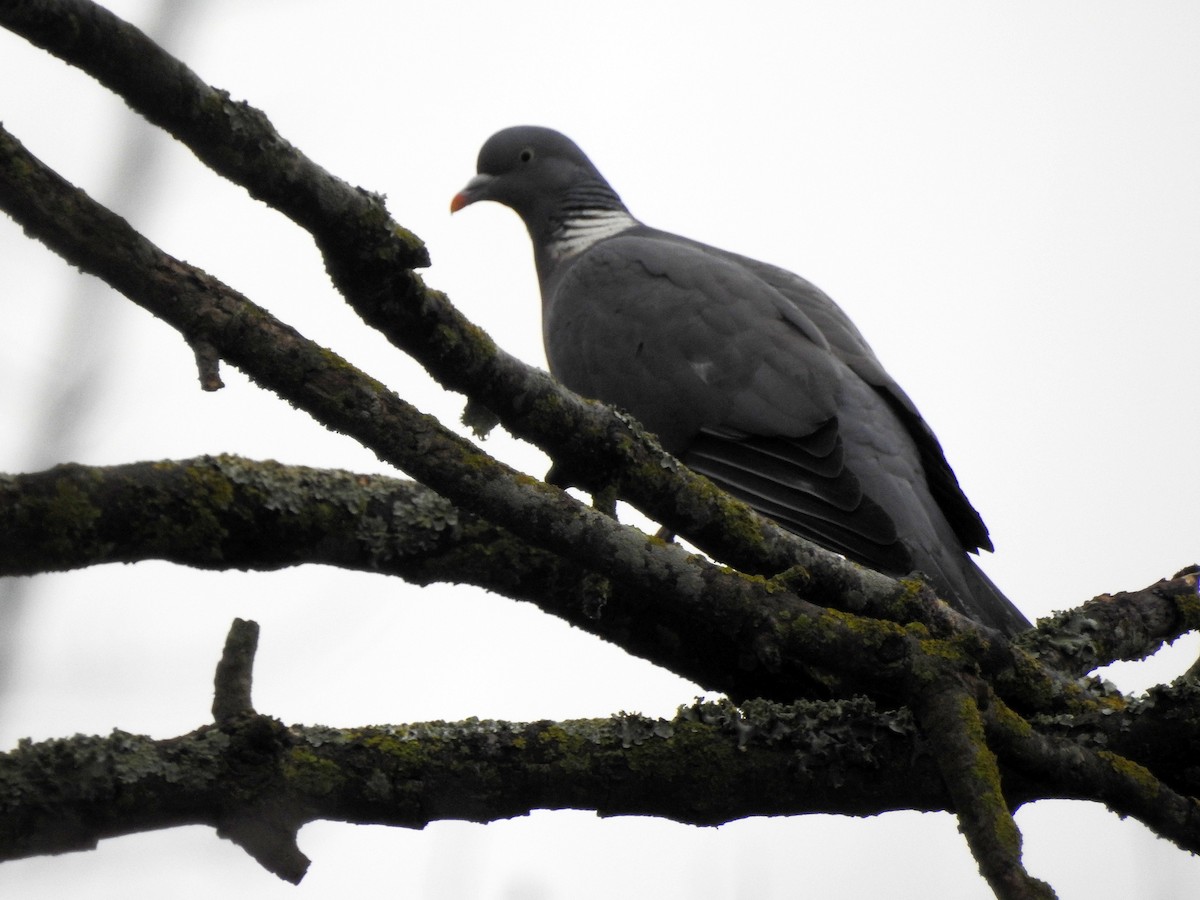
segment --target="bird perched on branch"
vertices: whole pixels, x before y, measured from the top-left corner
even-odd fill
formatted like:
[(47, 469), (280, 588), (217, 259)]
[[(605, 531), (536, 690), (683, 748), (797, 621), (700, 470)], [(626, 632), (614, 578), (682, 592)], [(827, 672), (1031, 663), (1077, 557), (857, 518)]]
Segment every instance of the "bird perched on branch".
[(979, 569), (967, 553), (992, 546), (985, 525), (960, 488), (932, 431), (841, 309), (809, 281), (782, 269), (639, 223), (584, 153), (564, 135), (543, 127), (523, 126), (504, 129), (487, 140), (480, 151), (476, 176), (452, 199), (451, 212), (485, 199), (511, 207), (522, 219), (531, 237), (542, 296), (543, 336), (551, 373), (573, 391), (627, 410), (659, 437), (664, 447), (689, 466), (786, 528), (870, 568), (896, 575), (916, 570), (926, 575), (940, 596), (977, 621), (1011, 634), (1029, 627), (1028, 621)]

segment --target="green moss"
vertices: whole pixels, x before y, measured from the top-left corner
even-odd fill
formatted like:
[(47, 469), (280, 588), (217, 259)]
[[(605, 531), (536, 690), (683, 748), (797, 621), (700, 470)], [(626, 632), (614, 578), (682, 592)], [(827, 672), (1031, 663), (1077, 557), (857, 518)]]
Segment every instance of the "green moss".
[(212, 458), (204, 457), (203, 464), (188, 466), (185, 471), (185, 476), (199, 492), (203, 493), (208, 504), (220, 509), (226, 509), (233, 503), (235, 494), (233, 485)]
[(1137, 785), (1141, 792), (1144, 799), (1153, 800), (1160, 794), (1162, 787), (1161, 782), (1157, 779), (1144, 767), (1122, 756), (1107, 750), (1098, 750), (1097, 755), (1106, 761), (1123, 779)]
[(971, 657), (959, 643), (956, 639), (937, 639), (927, 638), (919, 641), (919, 647), (926, 657), (935, 658), (959, 666), (971, 666)]
[(531, 423), (531, 429), (540, 432), (550, 429), (559, 430), (561, 427), (563, 402), (555, 395), (545, 393), (537, 398), (529, 407), (527, 415)]
[(1013, 735), (1022, 739), (1031, 737), (1034, 733), (1032, 725), (1025, 719), (1003, 704), (997, 704), (992, 707), (992, 713), (995, 719), (999, 723)]
[(741, 751), (736, 741), (713, 741), (711, 727), (705, 723), (676, 719), (667, 735), (659, 735), (650, 719), (639, 723), (624, 722), (622, 726), (624, 732), (636, 732), (642, 738), (634, 743), (634, 749), (622, 756), (630, 773), (641, 773), (651, 777), (657, 782), (694, 782), (698, 770), (711, 774), (704, 788), (693, 793), (693, 809), (702, 815), (707, 807), (706, 797), (722, 798), (737, 790), (742, 773)]
[[(723, 565), (719, 567), (722, 574), (737, 578), (746, 584), (752, 586), (755, 590), (769, 595), (771, 594), (787, 592), (788, 588), (773, 577), (743, 572), (731, 566)], [(700, 557), (691, 556), (689, 560), (699, 564), (703, 564), (707, 561)]]
[(177, 469), (179, 481), (148, 487), (136, 473), (121, 484), (117, 494), (123, 498), (121, 504), (134, 508), (126, 510), (115, 504), (111, 511), (119, 517), (128, 513), (129, 520), (139, 523), (131, 542), (148, 555), (172, 555), (182, 551), (196, 558), (208, 557), (220, 558), (220, 547), (229, 535), (222, 521), (222, 513), (235, 502), (235, 487), (212, 464), (210, 458), (203, 458), (181, 469)]
[(1193, 574), (1188, 577), (1192, 590), (1175, 597), (1175, 604), (1180, 614), (1189, 627), (1193, 629), (1200, 628), (1200, 590), (1197, 590), (1197, 575)]
[(579, 735), (570, 733), (560, 725), (555, 724), (545, 728), (537, 733), (537, 743), (544, 748), (552, 748), (563, 753), (569, 753), (576, 752), (584, 746), (585, 742)]
[(965, 776), (970, 799), (958, 813), (964, 824), (972, 823), (967, 835), (986, 833), (1003, 846), (1006, 854), (1017, 859), (1021, 851), (1021, 835), (1010, 812), (1002, 790), (999, 766), (996, 756), (988, 746), (982, 717), (975, 699), (966, 693), (954, 698), (953, 712), (946, 710), (958, 721), (953, 723), (946, 721), (930, 723), (930, 727), (947, 729), (960, 732), (949, 744), (943, 742), (942, 753), (970, 754), (969, 760), (943, 760), (941, 764), (963, 762), (966, 767), (961, 776), (952, 780), (959, 781)]
[(811, 582), (811, 573), (808, 567), (800, 565), (793, 565), (772, 577), (769, 581), (769, 589), (773, 592), (778, 591), (802, 594)]
[(56, 555), (69, 552), (71, 543), (77, 540), (77, 535), (84, 533), (100, 518), (102, 511), (78, 485), (68, 478), (61, 478), (56, 481), (54, 495), (42, 503), (40, 513), (41, 525), (48, 534), (48, 544)]
[[(440, 323), (436, 329), (436, 339), (447, 351), (459, 354), (476, 363), (492, 358), (496, 355), (496, 344), (482, 328), (459, 317), (451, 323)], [(447, 302), (445, 297), (437, 291), (430, 291), (433, 296)]]
[[(715, 537), (721, 545), (757, 548), (761, 549), (764, 543), (762, 531), (755, 517), (746, 505), (730, 496), (707, 479), (696, 479), (689, 484), (689, 489), (680, 496), (679, 510), (686, 516), (714, 506), (718, 509), (723, 530)], [(634, 475), (650, 483), (659, 476), (653, 464), (648, 464)]]
[(283, 775), (291, 787), (304, 794), (319, 795), (329, 794), (339, 789), (346, 779), (336, 764), (328, 759), (321, 758), (306, 747), (294, 747), (288, 752), (283, 764)]
[(397, 764), (407, 767), (418, 767), (440, 748), (440, 742), (435, 741), (431, 744), (430, 739), (417, 740), (403, 734), (387, 733), (377, 733), (363, 740), (363, 745), (385, 755)]
[(876, 661), (892, 659), (898, 664), (909, 655), (907, 648), (908, 637), (903, 627), (896, 623), (861, 616), (827, 607), (817, 616), (802, 615), (780, 623), (783, 637), (819, 649), (822, 655), (840, 656), (848, 642), (863, 648), (865, 657)]

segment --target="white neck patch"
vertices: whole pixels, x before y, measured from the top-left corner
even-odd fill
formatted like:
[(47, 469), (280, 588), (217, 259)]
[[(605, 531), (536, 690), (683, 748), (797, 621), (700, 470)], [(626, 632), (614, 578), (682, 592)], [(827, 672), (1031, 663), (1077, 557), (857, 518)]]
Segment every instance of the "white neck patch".
[(548, 249), (551, 256), (558, 260), (564, 259), (581, 253), (600, 241), (618, 234), (635, 226), (638, 222), (624, 210), (595, 209), (578, 213), (562, 223)]

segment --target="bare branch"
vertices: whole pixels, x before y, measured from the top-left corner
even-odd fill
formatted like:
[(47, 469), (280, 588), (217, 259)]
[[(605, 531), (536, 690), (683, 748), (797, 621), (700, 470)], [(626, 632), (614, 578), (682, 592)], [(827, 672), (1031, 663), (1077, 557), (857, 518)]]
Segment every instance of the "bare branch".
[(252, 692), (253, 665), (258, 643), (259, 629), (257, 622), (235, 619), (228, 634), (223, 653), (216, 670), (214, 685), (213, 718), (220, 727), (240, 717), (253, 715)]
[(923, 667), (923, 683), (914, 686), (911, 704), (918, 723), (930, 745), (951, 794), (962, 831), (980, 867), (980, 871), (998, 897), (1007, 900), (1044, 899), (1056, 896), (1048, 885), (1030, 876), (1021, 860), (1021, 835), (1002, 791), (1000, 766), (984, 737), (984, 726), (976, 700), (953, 668), (948, 668), (935, 660), (931, 666)]
[(195, 342), (192, 346), (196, 362), (201, 389), (209, 392), (223, 388), (224, 384), (220, 376), (220, 359), (214, 347), (205, 341), (200, 340)]
[(603, 815), (652, 814), (694, 824), (715, 824), (747, 816), (831, 811), (863, 816), (894, 808), (941, 809), (948, 803), (935, 767), (917, 743), (908, 713), (880, 711), (866, 700), (780, 705), (757, 700), (740, 711), (727, 703), (696, 703), (669, 721), (626, 713), (606, 719), (524, 723), (477, 721), (337, 729), (318, 726), (287, 726), (245, 708), (254, 627), (240, 622), (234, 625), (222, 664), (238, 672), (231, 689), (220, 676), (214, 709), (228, 717), (181, 737), (160, 741), (124, 733), (22, 744), (0, 759), (0, 859), (92, 848), (101, 838), (184, 824), (211, 824), (279, 876), (298, 882), (308, 864), (294, 844), (298, 827), (318, 819), (418, 827), (443, 818), (489, 821), (540, 809), (594, 809)]
[(0, 574), (15, 575), (69, 569), (105, 563), (160, 559), (205, 569), (272, 570), (310, 562), (395, 576), (420, 585), (438, 582), (466, 583), (536, 605), (542, 610), (710, 688), (743, 697), (768, 696), (775, 690), (800, 690), (782, 674), (743, 666), (747, 648), (724, 628), (707, 626), (701, 613), (691, 616), (663, 614), (656, 594), (627, 585), (607, 592), (600, 616), (590, 598), (595, 576), (576, 564), (525, 543), (510, 532), (460, 509), (421, 484), (377, 475), (285, 465), (228, 455), (107, 467), (63, 465), (41, 473), (0, 477)]
[(64, 464), (44, 472), (0, 477), (0, 575), (22, 575), (66, 570), (104, 563), (160, 559), (204, 569), (248, 569), (267, 571), (307, 563), (399, 575), (419, 584), (448, 579), (456, 565), (467, 582), (500, 588), (464, 562), (473, 554), (500, 553), (502, 541), (515, 542), (513, 536), (462, 512), (424, 485), (385, 476), (299, 466), (222, 455), (104, 467)]
[(1069, 741), (1039, 733), (997, 701), (984, 713), (988, 738), (1002, 758), (1028, 778), (1035, 778), (1043, 784), (1055, 784), (1064, 796), (1098, 800), (1120, 815), (1132, 816), (1145, 823), (1159, 835), (1194, 853), (1200, 852), (1200, 805), (1195, 798), (1178, 794), (1147, 769), (1135, 761), (1108, 750), (1089, 748), (1076, 741)]
[(1017, 642), (1049, 665), (1065, 673), (1083, 674), (1118, 660), (1144, 659), (1175, 638), (1200, 627), (1200, 567), (1192, 566), (1167, 579), (1138, 591), (1103, 594), (1076, 608), (1041, 621), (1037, 630), (1021, 636)]
[[(979, 794), (970, 785), (985, 768), (992, 783), (1003, 783), (1013, 805), (1045, 797), (1090, 797), (1095, 777), (1115, 809), (1158, 825), (1166, 817), (1172, 835), (1195, 844), (1200, 827), (1176, 818), (1190, 807), (1170, 799), (1160, 810), (1150, 800), (1148, 775), (1108, 754), (1079, 755), (1064, 743), (1024, 735), (1011, 713), (985, 716), (1002, 749), (998, 764), (979, 743), (974, 701), (962, 689), (927, 692), (920, 738), (907, 711), (880, 711), (868, 699), (782, 704), (753, 700), (739, 709), (727, 702), (694, 704), (669, 721), (625, 714), (603, 719), (524, 723), (477, 721), (337, 729), (320, 726), (289, 726), (247, 709), (252, 624), (240, 623), (232, 630), (237, 687), (219, 687), (215, 708), (229, 707), (227, 719), (163, 742), (115, 731), (109, 736), (22, 743), (0, 759), (0, 860), (92, 848), (101, 838), (186, 824), (208, 824), (249, 851), (266, 869), (297, 882), (309, 863), (294, 845), (297, 829), (315, 819), (415, 827), (443, 818), (490, 821), (540, 809), (593, 809), (603, 815), (648, 814), (705, 826), (753, 815), (791, 815), (818, 812), (869, 815), (892, 809), (958, 809), (960, 816), (976, 816)], [(1066, 788), (1029, 772), (1057, 759), (1070, 765), (1086, 762)], [(1013, 852), (971, 825), (963, 824), (973, 842), (982, 841), (989, 865)], [(1000, 888), (1001, 896), (1040, 896), (1033, 881), (1030, 893)], [(985, 819), (1003, 799), (989, 788)]]

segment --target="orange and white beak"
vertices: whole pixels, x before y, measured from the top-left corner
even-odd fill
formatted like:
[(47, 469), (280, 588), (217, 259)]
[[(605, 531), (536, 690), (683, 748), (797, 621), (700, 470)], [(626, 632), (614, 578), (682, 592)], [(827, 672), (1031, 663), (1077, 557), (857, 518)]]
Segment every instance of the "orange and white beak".
[(450, 204), (450, 212), (454, 213), (469, 205), (482, 199), (486, 199), (487, 187), (496, 179), (494, 175), (480, 174), (473, 177), (461, 191), (454, 195)]

